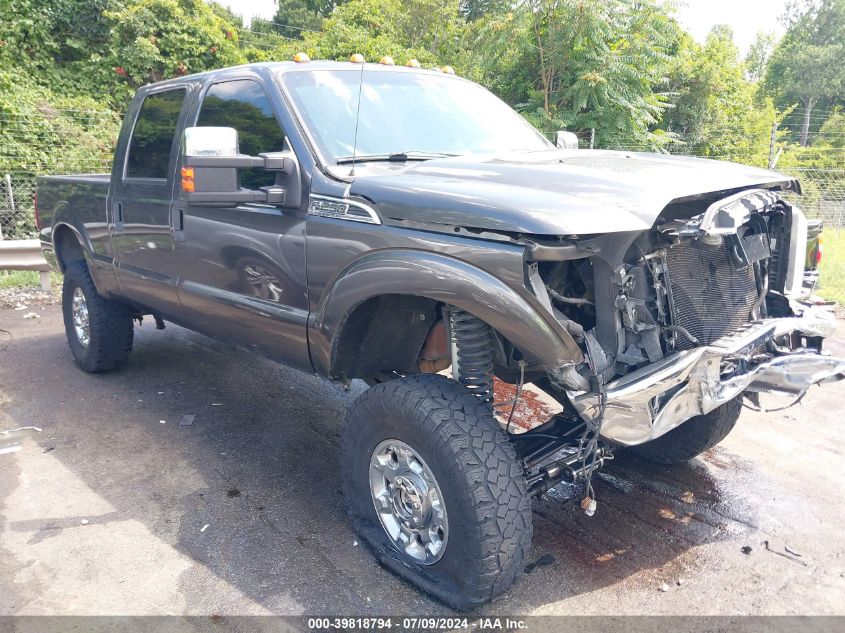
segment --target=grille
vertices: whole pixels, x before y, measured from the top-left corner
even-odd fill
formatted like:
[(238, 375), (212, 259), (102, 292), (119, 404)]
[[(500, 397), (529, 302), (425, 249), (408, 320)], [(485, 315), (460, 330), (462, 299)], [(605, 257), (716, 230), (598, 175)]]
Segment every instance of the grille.
[[(667, 253), (667, 262), (672, 298), (671, 310), (674, 324), (684, 327), (703, 344), (708, 344), (738, 328), (749, 320), (751, 309), (758, 296), (753, 266), (738, 267), (731, 257), (726, 243), (717, 246), (705, 244), (697, 240), (670, 248)], [(685, 337), (678, 337), (677, 349), (687, 349), (694, 346)]]

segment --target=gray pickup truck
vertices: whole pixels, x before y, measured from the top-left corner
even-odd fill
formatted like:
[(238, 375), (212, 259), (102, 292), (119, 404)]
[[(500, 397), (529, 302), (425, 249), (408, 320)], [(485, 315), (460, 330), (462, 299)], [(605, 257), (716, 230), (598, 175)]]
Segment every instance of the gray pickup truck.
[[(151, 314), (159, 328), (169, 321), (335, 381), (362, 379), (371, 385), (350, 408), (341, 444), (343, 483), (354, 528), (383, 565), (457, 609), (474, 608), (507, 589), (523, 571), (532, 533), (531, 500), (562, 481), (582, 484), (584, 512), (596, 511), (590, 476), (620, 449), (661, 464), (686, 461), (719, 443), (735, 425), (744, 400), (757, 407), (761, 392), (798, 399), (814, 384), (844, 378), (845, 362), (822, 354), (822, 340), (836, 329), (832, 315), (800, 303), (808, 221), (785, 193), (800, 194), (799, 182), (780, 174), (735, 164), (654, 154), (572, 149), (564, 132), (554, 145), (485, 88), (446, 72), (381, 64), (305, 62), (254, 64), (179, 78), (140, 88), (126, 114), (109, 175), (50, 176), (38, 180), (37, 207), (43, 252), (64, 273), (63, 312), (71, 353), (81, 369), (94, 373), (119, 368), (131, 354), (134, 321)], [(560, 404), (557, 413), (526, 431), (511, 424), (512, 411), (529, 384)], [(509, 386), (511, 397), (494, 401), (494, 382)]]

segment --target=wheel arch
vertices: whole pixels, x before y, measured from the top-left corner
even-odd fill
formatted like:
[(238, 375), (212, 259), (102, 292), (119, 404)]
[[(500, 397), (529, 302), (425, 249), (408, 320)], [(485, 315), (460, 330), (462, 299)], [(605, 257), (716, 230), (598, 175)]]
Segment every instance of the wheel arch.
[[(333, 377), (361, 377), (349, 370), (356, 366), (355, 357), (359, 355), (362, 341), (368, 340), (383, 347), (392, 344), (402, 348), (393, 358), (398, 361), (397, 367), (406, 367), (417, 358), (428, 331), (436, 320), (438, 304), (453, 305), (479, 318), (516, 346), (527, 358), (549, 369), (579, 361), (583, 358), (576, 342), (556, 322), (552, 323), (531, 302), (491, 274), (461, 260), (435, 253), (407, 250), (393, 250), (371, 253), (355, 261), (336, 277), (323, 296), (314, 315), (309, 333), (312, 361), (318, 372)], [(392, 324), (390, 314), (399, 314), (402, 318)], [(361, 339), (362, 331), (369, 339)]]
[(66, 271), (68, 264), (73, 261), (85, 261), (90, 257), (89, 250), (84, 239), (77, 228), (65, 222), (59, 222), (53, 228), (52, 235), (53, 249), (58, 265), (62, 273)]

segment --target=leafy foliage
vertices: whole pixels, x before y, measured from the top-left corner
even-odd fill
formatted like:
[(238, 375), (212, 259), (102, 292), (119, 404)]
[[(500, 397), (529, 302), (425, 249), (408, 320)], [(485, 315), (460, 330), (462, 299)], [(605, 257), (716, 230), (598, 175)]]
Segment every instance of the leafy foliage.
[(201, 0), (138, 0), (120, 11), (108, 11), (103, 14), (112, 24), (111, 52), (110, 59), (118, 75), (126, 77), (132, 87), (182, 74), (240, 63), (243, 59), (237, 44), (237, 32)]
[(777, 38), (774, 32), (764, 32), (762, 31), (757, 33), (755, 40), (750, 47), (745, 60), (747, 78), (754, 83), (764, 78), (772, 53), (777, 42)]
[(281, 0), (278, 4), (278, 8), (271, 25), (275, 31), (286, 37), (301, 39), (309, 31), (319, 31), (324, 18), (330, 15), (338, 4), (342, 4), (343, 0)]
[(666, 8), (650, 0), (528, 0), (506, 14), (487, 16), (477, 30), (481, 49), (481, 78), (516, 103), (533, 123), (546, 132), (565, 127), (581, 133), (595, 128), (598, 143), (609, 146), (657, 141), (650, 128), (658, 122), (665, 105), (665, 96), (653, 89), (667, 69), (673, 32)]
[(0, 173), (19, 172), (46, 173), (60, 173), (66, 170), (87, 171), (102, 171), (110, 164), (112, 150), (119, 129), (120, 117), (93, 98), (58, 94), (46, 88), (36, 85), (17, 72), (0, 70), (0, 126), (3, 130), (0, 146)]
[(777, 115), (770, 100), (758, 98), (756, 86), (744, 80), (745, 66), (741, 61), (730, 30), (724, 26), (716, 26), (709, 34), (704, 45), (697, 44), (687, 34), (681, 34), (668, 81), (668, 92), (674, 106), (665, 113), (663, 124), (675, 140), (674, 151), (709, 157), (740, 161), (761, 166), (767, 166), (771, 126)]
[(770, 93), (785, 107), (800, 100), (805, 115), (800, 140), (802, 146), (807, 145), (813, 108), (822, 100), (834, 101), (841, 100), (845, 89), (845, 7), (845, 0), (805, 0), (791, 4), (784, 20), (787, 26), (787, 33), (774, 50), (766, 75), (766, 86)]
[(386, 55), (392, 56), (397, 63), (405, 63), (414, 57), (424, 65), (433, 65), (440, 59), (459, 59), (463, 23), (459, 16), (457, 3), (449, 0), (351, 0), (337, 8), (323, 23), (321, 33), (307, 33), (304, 38), (306, 49), (312, 57), (345, 60), (355, 53), (361, 53), (368, 61), (377, 61)]
[(845, 0), (798, 0), (786, 14), (787, 35), (775, 45), (771, 35), (760, 34), (743, 63), (728, 30), (717, 27), (702, 45), (692, 40), (672, 17), (673, 3), (654, 0), (280, 0), (273, 20), (254, 20), (248, 31), (239, 16), (216, 2), (197, 0), (3, 0), (0, 4), (0, 116), (16, 120), (14, 131), (0, 139), (0, 161), (5, 169), (53, 171), (102, 168), (116, 134), (120, 115), (137, 86), (148, 82), (253, 61), (289, 59), (300, 49), (314, 58), (346, 60), (355, 52), (373, 62), (388, 54), (400, 65), (415, 57), (427, 67), (451, 64), (461, 74), (491, 88), (546, 134), (562, 128), (576, 131), (585, 142), (594, 131), (596, 146), (692, 153), (762, 165), (767, 164), (771, 123), (798, 103), (809, 121), (800, 137), (781, 132), (778, 142), (799, 140), (808, 145), (812, 130), (816, 142), (803, 150), (786, 144), (782, 164), (827, 164), (845, 151), (834, 143), (842, 123), (835, 116), (823, 131), (823, 117), (810, 115), (823, 104), (827, 110), (844, 100), (845, 79)]

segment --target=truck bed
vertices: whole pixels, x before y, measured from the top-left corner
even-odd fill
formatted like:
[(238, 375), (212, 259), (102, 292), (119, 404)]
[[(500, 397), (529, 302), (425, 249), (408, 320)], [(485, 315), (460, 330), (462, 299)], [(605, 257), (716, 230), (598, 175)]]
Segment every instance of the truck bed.
[(51, 230), (64, 210), (70, 208), (74, 210), (72, 224), (81, 229), (83, 224), (92, 242), (107, 234), (108, 220), (106, 204), (110, 183), (110, 174), (81, 174), (77, 175), (40, 176), (37, 181), (37, 205), (41, 240), (51, 242)]

